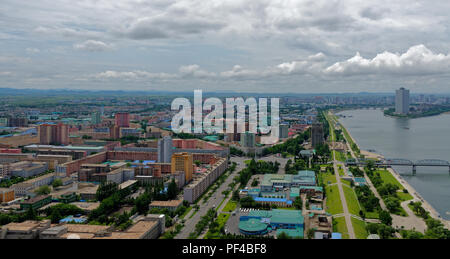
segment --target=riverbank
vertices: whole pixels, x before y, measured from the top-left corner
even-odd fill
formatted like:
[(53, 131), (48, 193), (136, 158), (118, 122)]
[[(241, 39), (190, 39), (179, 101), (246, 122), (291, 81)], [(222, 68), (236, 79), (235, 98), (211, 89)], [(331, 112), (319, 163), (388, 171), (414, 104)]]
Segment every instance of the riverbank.
[[(440, 217), (440, 215), (429, 202), (428, 202), (398, 173), (392, 168), (388, 168), (388, 170), (403, 186), (413, 197), (413, 201), (417, 202), (419, 200), (422, 204), (423, 208), (429, 212), (431, 217), (439, 220), (448, 228), (450, 228), (450, 220), (446, 220)], [(362, 150), (355, 139), (347, 129), (346, 130), (348, 135), (352, 140), (353, 142), (358, 148), (363, 155), (369, 155), (366, 157), (371, 157), (375, 158), (384, 159), (383, 155), (375, 152), (371, 152)], [(339, 120), (339, 116), (336, 116), (342, 128), (346, 128)]]
[(384, 115), (387, 116), (395, 118), (403, 118), (414, 119), (427, 117), (436, 116), (450, 112), (450, 108), (446, 107), (444, 108), (438, 109), (424, 112), (416, 114), (414, 113), (410, 113), (405, 115), (403, 114), (396, 114), (394, 109), (388, 109), (383, 111)]

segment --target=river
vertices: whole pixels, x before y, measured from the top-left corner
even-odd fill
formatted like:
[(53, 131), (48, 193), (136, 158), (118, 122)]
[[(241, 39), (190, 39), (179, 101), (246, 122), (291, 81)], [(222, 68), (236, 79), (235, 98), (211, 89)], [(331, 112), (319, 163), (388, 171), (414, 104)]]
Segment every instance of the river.
[[(380, 154), (387, 158), (405, 158), (414, 161), (425, 159), (439, 159), (450, 161), (450, 114), (444, 114), (436, 116), (413, 119), (401, 118), (396, 118), (384, 116), (383, 111), (379, 109), (363, 109), (361, 110), (350, 110), (341, 112), (336, 115), (346, 116), (339, 119), (356, 141), (361, 149), (375, 152)], [(450, 220), (450, 176), (448, 167), (417, 167), (417, 171), (416, 175), (412, 175), (412, 167), (394, 167), (394, 169), (426, 200), (432, 205), (442, 218)]]

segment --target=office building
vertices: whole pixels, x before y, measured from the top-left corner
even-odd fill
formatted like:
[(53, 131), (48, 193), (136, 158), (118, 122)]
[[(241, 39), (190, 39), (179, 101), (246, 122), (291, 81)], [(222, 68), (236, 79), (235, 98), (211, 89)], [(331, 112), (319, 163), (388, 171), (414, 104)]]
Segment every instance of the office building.
[(192, 180), (193, 170), (193, 155), (185, 152), (186, 153), (177, 153), (172, 155), (171, 164), (171, 170), (172, 174), (174, 174), (178, 172), (184, 172), (185, 174), (185, 179), (186, 183), (190, 182)]
[(120, 112), (115, 114), (115, 125), (119, 127), (123, 127), (128, 128), (130, 127), (130, 117), (129, 113), (124, 113)]
[(172, 159), (172, 155), (173, 145), (172, 138), (169, 136), (165, 136), (164, 138), (159, 140), (158, 143), (158, 163), (171, 163)]
[(395, 108), (395, 113), (405, 115), (409, 113), (410, 98), (409, 95), (410, 94), (409, 90), (405, 89), (403, 87), (397, 90), (396, 89)]
[(314, 148), (324, 143), (323, 125), (320, 123), (313, 123), (311, 129), (311, 137), (312, 145)]

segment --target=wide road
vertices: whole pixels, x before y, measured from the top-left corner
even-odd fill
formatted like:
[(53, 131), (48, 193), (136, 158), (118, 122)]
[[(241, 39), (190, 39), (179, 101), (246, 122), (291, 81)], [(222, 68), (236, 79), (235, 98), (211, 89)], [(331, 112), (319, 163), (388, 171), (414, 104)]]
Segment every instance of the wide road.
[(237, 176), (240, 171), (246, 167), (244, 161), (249, 159), (245, 157), (231, 157), (230, 160), (232, 162), (236, 162), (237, 164), (235, 171), (230, 175), (229, 175), (225, 181), (211, 196), (206, 203), (203, 203), (203, 198), (196, 203), (199, 205), (199, 211), (193, 216), (189, 220), (189, 216), (193, 211), (185, 217), (185, 225), (175, 238), (176, 239), (186, 239), (190, 236), (188, 235), (195, 230), (195, 225), (200, 221), (201, 217), (205, 215), (209, 209), (219, 206), (219, 205), (224, 198), (224, 195), (221, 193), (228, 188), (228, 185), (232, 182), (234, 177)]

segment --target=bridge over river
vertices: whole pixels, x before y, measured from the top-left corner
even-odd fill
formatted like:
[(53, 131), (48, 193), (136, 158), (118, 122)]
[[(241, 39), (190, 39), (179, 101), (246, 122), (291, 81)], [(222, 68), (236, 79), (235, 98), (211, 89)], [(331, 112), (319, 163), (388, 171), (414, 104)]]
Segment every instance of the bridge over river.
[[(416, 174), (417, 169), (415, 168), (419, 167), (429, 167), (427, 166), (436, 167), (448, 167), (450, 172), (450, 164), (447, 160), (433, 159), (425, 159), (416, 161), (412, 161), (408, 159), (398, 158), (387, 158), (387, 159), (376, 161), (374, 164), (379, 167), (402, 166), (411, 166), (413, 174)], [(353, 165), (362, 166), (366, 165), (368, 160), (362, 159), (348, 159), (345, 164), (349, 166)]]

